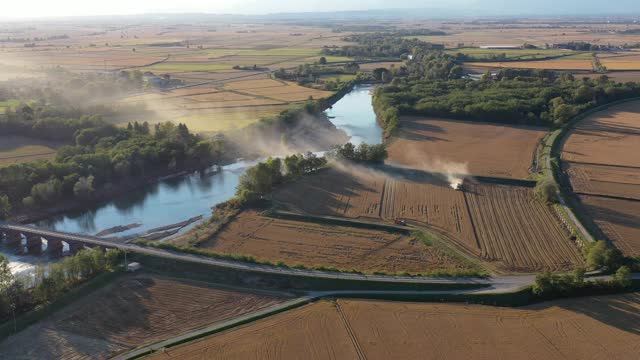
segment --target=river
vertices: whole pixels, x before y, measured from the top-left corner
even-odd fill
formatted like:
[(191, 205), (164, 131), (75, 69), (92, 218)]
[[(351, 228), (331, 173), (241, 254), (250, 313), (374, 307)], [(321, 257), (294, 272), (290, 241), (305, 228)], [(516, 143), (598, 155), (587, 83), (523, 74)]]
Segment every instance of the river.
[[(163, 180), (144, 189), (126, 193), (112, 200), (97, 204), (93, 208), (70, 212), (52, 217), (38, 222), (32, 225), (44, 228), (67, 232), (94, 235), (101, 231), (115, 227), (137, 224), (130, 229), (109, 235), (110, 236), (132, 236), (164, 225), (177, 223), (200, 215), (205, 219), (211, 215), (211, 207), (233, 197), (240, 177), (247, 167), (253, 166), (256, 162), (240, 161), (216, 170), (215, 168), (171, 179)], [(357, 144), (364, 142), (373, 144), (382, 142), (382, 130), (378, 124), (371, 102), (372, 86), (358, 86), (337, 102), (326, 113), (337, 128), (344, 130), (351, 138), (352, 143)], [(18, 264), (16, 256), (12, 255), (12, 263), (24, 270), (24, 263), (39, 263), (39, 257), (19, 257), (23, 263)], [(6, 249), (0, 248), (0, 252), (7, 253)]]

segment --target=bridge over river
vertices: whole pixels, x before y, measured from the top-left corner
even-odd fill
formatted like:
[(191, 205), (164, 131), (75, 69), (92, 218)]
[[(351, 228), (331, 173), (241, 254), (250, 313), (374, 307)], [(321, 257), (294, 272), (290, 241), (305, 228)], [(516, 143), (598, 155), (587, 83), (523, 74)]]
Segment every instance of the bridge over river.
[(38, 254), (42, 252), (43, 244), (46, 240), (47, 246), (45, 251), (57, 254), (62, 255), (64, 243), (68, 244), (70, 252), (74, 253), (79, 250), (86, 247), (119, 248), (125, 250), (123, 243), (119, 243), (113, 240), (104, 239), (92, 236), (67, 233), (21, 225), (16, 225), (4, 223), (0, 225), (0, 235), (4, 233), (6, 243), (10, 246), (21, 247), (23, 242), (23, 235), (26, 240), (26, 247), (28, 252), (32, 254)]

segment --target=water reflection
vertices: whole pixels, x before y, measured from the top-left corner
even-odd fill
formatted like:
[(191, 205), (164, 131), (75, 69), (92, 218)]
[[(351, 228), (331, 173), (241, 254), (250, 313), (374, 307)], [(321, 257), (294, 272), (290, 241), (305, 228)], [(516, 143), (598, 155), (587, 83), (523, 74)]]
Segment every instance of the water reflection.
[[(73, 233), (94, 234), (109, 228), (136, 223), (143, 225), (115, 235), (124, 236), (139, 233), (153, 228), (186, 220), (196, 216), (203, 215), (205, 219), (210, 215), (212, 206), (229, 199), (233, 196), (240, 177), (247, 167), (253, 166), (258, 161), (240, 161), (220, 168), (215, 167), (181, 177), (166, 179), (155, 184), (151, 184), (142, 189), (123, 194), (110, 201), (96, 204), (92, 208), (79, 211), (74, 211), (37, 222), (36, 226)], [(359, 86), (336, 103), (327, 113), (336, 126), (345, 130), (355, 145), (361, 142), (380, 143), (382, 139), (382, 129), (378, 126), (371, 102), (371, 86)]]

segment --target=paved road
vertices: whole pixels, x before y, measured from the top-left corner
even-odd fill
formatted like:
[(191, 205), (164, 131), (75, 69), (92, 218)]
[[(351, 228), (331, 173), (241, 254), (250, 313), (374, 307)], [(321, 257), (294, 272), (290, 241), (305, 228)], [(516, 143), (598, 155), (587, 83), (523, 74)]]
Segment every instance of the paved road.
[(41, 236), (45, 238), (50, 237), (59, 238), (110, 248), (116, 248), (125, 251), (200, 264), (210, 265), (233, 269), (271, 274), (307, 277), (326, 279), (337, 279), (402, 283), (445, 284), (488, 284), (500, 287), (505, 286), (511, 286), (529, 283), (531, 276), (519, 276), (488, 278), (454, 278), (446, 277), (438, 278), (380, 275), (372, 275), (349, 273), (340, 273), (279, 267), (213, 258), (136, 245), (116, 242), (91, 236), (66, 233), (20, 225), (0, 225), (0, 230), (5, 229), (27, 233)]

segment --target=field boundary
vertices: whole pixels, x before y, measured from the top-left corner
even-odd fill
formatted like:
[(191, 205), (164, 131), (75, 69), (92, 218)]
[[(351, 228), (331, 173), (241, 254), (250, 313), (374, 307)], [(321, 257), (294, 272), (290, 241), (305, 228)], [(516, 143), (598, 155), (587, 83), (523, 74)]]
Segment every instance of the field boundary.
[(276, 210), (266, 213), (266, 216), (282, 219), (333, 225), (345, 226), (368, 229), (380, 230), (393, 233), (400, 233), (404, 235), (410, 235), (412, 231), (409, 227), (367, 221), (329, 216), (323, 216), (304, 214), (278, 210)]
[(282, 304), (277, 304), (261, 310), (232, 319), (214, 324), (167, 340), (150, 344), (118, 356), (113, 357), (113, 359), (120, 360), (127, 360), (138, 359), (151, 354), (159, 350), (174, 347), (212, 335), (266, 318), (290, 310), (303, 306), (313, 301), (314, 297), (307, 296), (298, 298)]
[(559, 188), (558, 196), (560, 204), (572, 223), (573, 222), (585, 240), (591, 243), (595, 242), (598, 235), (602, 235), (600, 228), (581, 211), (576, 197), (566, 175), (562, 170), (562, 161), (561, 156), (562, 150), (570, 132), (575, 128), (577, 124), (591, 115), (608, 109), (611, 107), (640, 100), (640, 97), (619, 100), (590, 109), (576, 116), (561, 128), (551, 132), (547, 144), (549, 151), (546, 155), (544, 172), (548, 173)]

